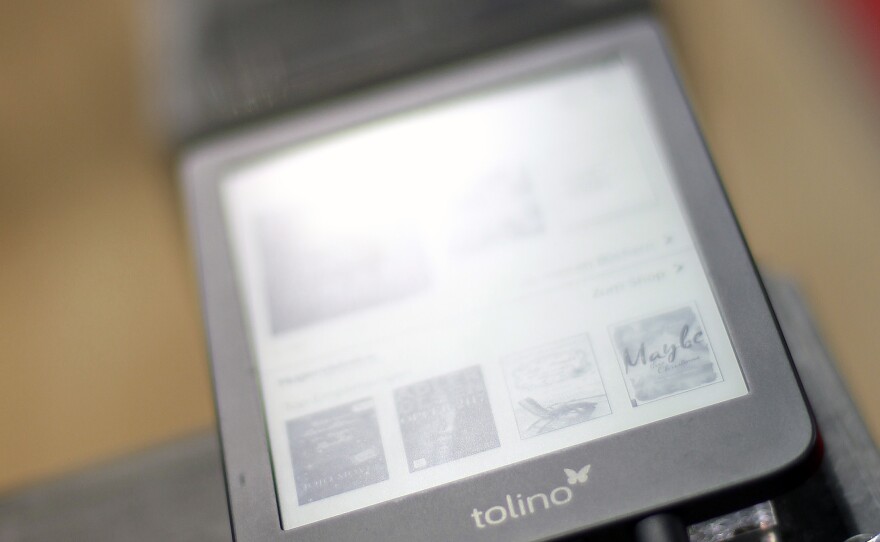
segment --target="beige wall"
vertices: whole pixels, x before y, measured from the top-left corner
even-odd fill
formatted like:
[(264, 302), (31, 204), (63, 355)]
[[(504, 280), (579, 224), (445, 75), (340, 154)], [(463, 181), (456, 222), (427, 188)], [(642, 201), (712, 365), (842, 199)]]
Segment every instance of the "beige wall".
[[(160, 442), (212, 424), (210, 387), (189, 258), (169, 159), (148, 136), (140, 111), (134, 15), (129, 4), (112, 0), (81, 2), (0, 2), (0, 393), (0, 491)], [(803, 282), (830, 344), (876, 436), (880, 436), (880, 395), (873, 392), (880, 370), (880, 334), (873, 329), (880, 320), (880, 153), (874, 153), (876, 136), (856, 90), (840, 83), (836, 60), (810, 30), (816, 19), (789, 2), (688, 0), (661, 4), (710, 143), (757, 258), (772, 268), (792, 274)]]
[(0, 396), (0, 490), (143, 447), (212, 423), (210, 390), (195, 293), (170, 164), (146, 136), (138, 111), (132, 16), (126, 3), (113, 0), (78, 2), (2, 2), (0, 10)]

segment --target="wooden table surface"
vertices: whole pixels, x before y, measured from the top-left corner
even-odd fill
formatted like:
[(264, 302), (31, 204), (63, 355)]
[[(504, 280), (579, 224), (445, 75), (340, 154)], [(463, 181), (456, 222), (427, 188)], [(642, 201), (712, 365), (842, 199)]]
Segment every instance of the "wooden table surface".
[[(196, 291), (170, 155), (162, 147), (151, 115), (137, 12), (143, 4), (106, 0), (89, 2), (0, 1), (0, 351), (0, 492), (209, 427), (214, 421)], [(755, 255), (766, 266), (799, 279), (875, 439), (880, 438), (880, 358), (880, 280), (880, 159), (877, 114), (868, 89), (857, 81), (858, 64), (847, 55), (818, 6), (790, 1), (667, 0), (660, 7), (705, 132)]]

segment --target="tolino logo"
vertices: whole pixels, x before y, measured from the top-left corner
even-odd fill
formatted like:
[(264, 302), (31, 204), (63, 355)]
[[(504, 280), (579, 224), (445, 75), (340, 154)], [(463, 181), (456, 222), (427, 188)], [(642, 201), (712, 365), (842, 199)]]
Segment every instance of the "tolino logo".
[(583, 484), (588, 481), (588, 475), (591, 467), (592, 466), (588, 464), (578, 471), (566, 468), (563, 469), (567, 477), (567, 483), (570, 485)]
[(498, 505), (490, 507), (484, 511), (474, 507), (471, 515), (475, 526), (480, 529), (501, 524), (510, 519), (517, 519), (534, 514), (539, 511), (565, 505), (572, 501), (574, 494), (573, 488), (587, 483), (591, 465), (587, 464), (578, 470), (566, 468), (563, 469), (567, 484), (554, 488), (548, 493), (538, 493), (525, 497), (518, 492), (514, 497), (509, 494), (505, 495), (505, 505)]

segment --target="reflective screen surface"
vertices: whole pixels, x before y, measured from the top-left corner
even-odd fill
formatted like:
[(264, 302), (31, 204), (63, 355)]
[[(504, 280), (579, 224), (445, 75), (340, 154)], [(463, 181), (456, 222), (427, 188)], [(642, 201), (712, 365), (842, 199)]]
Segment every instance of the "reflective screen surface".
[(230, 172), (220, 188), (262, 393), (283, 528), (299, 527), (745, 395), (748, 391), (692, 237), (634, 65), (618, 57), (503, 85), (354, 127), (264, 156)]

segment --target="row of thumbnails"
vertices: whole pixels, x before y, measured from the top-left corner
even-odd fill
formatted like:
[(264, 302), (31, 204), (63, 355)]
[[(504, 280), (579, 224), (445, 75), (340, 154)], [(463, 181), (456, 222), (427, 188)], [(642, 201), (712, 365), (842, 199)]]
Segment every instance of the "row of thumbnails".
[[(392, 392), (409, 470), (413, 473), (501, 446), (481, 369), (476, 365), (398, 388)], [(580, 335), (506, 357), (502, 362), (519, 435), (526, 439), (608, 415), (612, 409), (587, 335)], [(386, 480), (389, 476), (373, 399), (362, 399), (286, 421), (299, 505), (303, 505)], [(695, 308), (688, 306), (617, 326), (612, 331), (612, 339), (618, 355), (633, 407), (721, 381), (722, 377)]]

